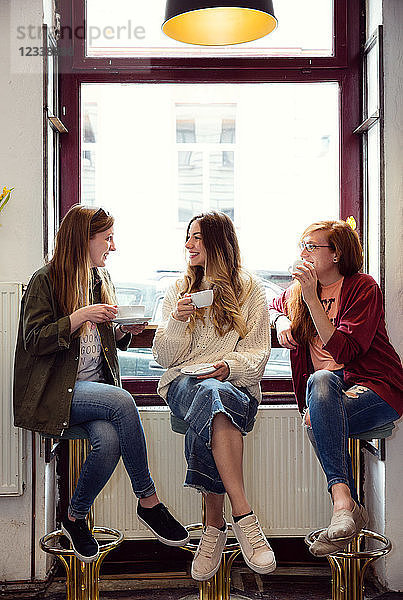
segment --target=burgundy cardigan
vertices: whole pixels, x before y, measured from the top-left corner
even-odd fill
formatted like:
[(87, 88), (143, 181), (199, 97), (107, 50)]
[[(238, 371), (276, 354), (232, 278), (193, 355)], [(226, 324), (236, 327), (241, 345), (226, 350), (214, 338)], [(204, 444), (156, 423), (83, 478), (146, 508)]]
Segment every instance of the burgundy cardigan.
[[(336, 330), (323, 348), (329, 352), (337, 364), (344, 364), (344, 378), (349, 387), (359, 383), (375, 392), (398, 412), (401, 417), (403, 413), (403, 373), (401, 361), (390, 342), (386, 330), (382, 295), (379, 287), (371, 276), (361, 273), (357, 273), (351, 276), (345, 276), (342, 286), (338, 311), (335, 321)], [(305, 408), (306, 383), (309, 375), (314, 371), (308, 345), (304, 345), (290, 351), (293, 385), (300, 412)], [(290, 287), (282, 295), (273, 299), (269, 306), (272, 317), (280, 313), (287, 315), (287, 299), (290, 294)]]

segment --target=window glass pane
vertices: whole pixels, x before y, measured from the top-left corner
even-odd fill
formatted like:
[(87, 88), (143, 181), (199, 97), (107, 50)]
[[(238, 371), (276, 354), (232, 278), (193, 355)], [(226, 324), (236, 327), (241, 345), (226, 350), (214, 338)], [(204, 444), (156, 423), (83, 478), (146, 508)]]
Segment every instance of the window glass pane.
[(380, 284), (380, 232), (379, 228), (380, 220), (380, 142), (379, 138), (380, 132), (379, 122), (368, 130), (367, 137), (367, 154), (368, 158), (367, 167), (367, 239), (368, 273)]
[[(308, 224), (316, 220), (339, 217), (339, 132), (338, 87), (337, 83), (283, 84), (207, 84), (190, 86), (177, 84), (82, 84), (82, 121), (81, 202), (100, 205), (114, 213), (117, 251), (109, 255), (108, 265), (122, 304), (145, 303), (147, 316), (157, 323), (161, 313), (161, 303), (167, 288), (185, 269), (184, 242), (187, 222), (196, 213), (214, 208), (225, 211), (233, 218), (239, 239), (244, 266), (258, 274), (264, 283), (268, 299), (290, 283), (288, 267), (298, 255), (298, 236)], [(287, 369), (286, 354), (280, 351), (272, 354), (277, 363), (271, 372), (278, 376)], [(141, 352), (141, 362), (152, 360), (147, 353)]]
[(188, 222), (193, 215), (200, 213), (203, 209), (203, 156), (201, 152), (183, 151), (178, 151), (178, 217), (180, 222)]
[(274, 2), (274, 10), (279, 25), (270, 35), (252, 42), (230, 46), (212, 47), (192, 46), (175, 41), (163, 34), (161, 28), (165, 13), (166, 0), (155, 0), (144, 2), (129, 0), (87, 0), (87, 56), (123, 57), (128, 56), (244, 56), (331, 56), (333, 51), (333, 0), (306, 0), (302, 2), (295, 0), (278, 0)]
[(83, 187), (82, 192), (87, 204), (95, 204), (95, 176), (96, 154), (97, 132), (97, 102), (84, 102), (83, 107), (82, 132), (82, 138), (81, 142), (82, 150), (82, 165)]
[(176, 113), (176, 138), (178, 143), (218, 144), (229, 143), (235, 143), (235, 127), (236, 103), (217, 103), (205, 104), (198, 102), (196, 103), (177, 103), (175, 107)]
[(232, 219), (234, 219), (234, 151), (222, 151), (221, 152), (211, 153), (209, 157), (210, 193), (210, 204), (212, 209), (226, 213)]
[[(161, 376), (165, 369), (155, 361), (151, 348), (131, 348), (126, 351), (118, 351), (119, 364), (122, 377), (136, 377), (145, 378), (149, 377), (153, 378)], [(264, 375), (271, 378), (290, 378), (291, 372), (289, 350), (282, 348), (273, 348), (271, 351), (270, 359), (266, 367)]]
[(367, 58), (367, 116), (373, 115), (379, 108), (378, 104), (379, 90), (378, 56), (378, 43), (376, 43), (368, 53)]
[(179, 198), (178, 217), (180, 222), (188, 222), (192, 216), (210, 208), (223, 211), (234, 219), (234, 169), (236, 130), (236, 111), (237, 105), (233, 103), (213, 103), (209, 104), (195, 103), (177, 103), (175, 108), (176, 112), (176, 137), (178, 152), (178, 190)]

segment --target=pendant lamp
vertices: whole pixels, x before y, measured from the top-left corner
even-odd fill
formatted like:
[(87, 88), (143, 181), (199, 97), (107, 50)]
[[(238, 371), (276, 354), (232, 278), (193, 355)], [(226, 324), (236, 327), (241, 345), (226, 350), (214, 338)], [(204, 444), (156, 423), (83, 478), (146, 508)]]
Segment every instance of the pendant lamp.
[(205, 45), (228, 45), (244, 43), (263, 37), (273, 31), (277, 24), (274, 14), (272, 0), (218, 0), (214, 1), (208, 0), (167, 0), (165, 19), (162, 29), (165, 34), (176, 40), (190, 44)]

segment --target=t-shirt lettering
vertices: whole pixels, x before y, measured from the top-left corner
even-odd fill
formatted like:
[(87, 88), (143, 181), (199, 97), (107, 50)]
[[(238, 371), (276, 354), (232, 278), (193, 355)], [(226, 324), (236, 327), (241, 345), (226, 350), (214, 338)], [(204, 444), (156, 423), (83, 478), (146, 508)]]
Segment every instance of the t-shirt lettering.
[[(334, 325), (339, 306), (340, 295), (344, 277), (332, 284), (322, 287), (320, 301), (330, 321)], [(344, 367), (344, 365), (336, 363), (330, 353), (323, 349), (323, 342), (317, 334), (310, 344), (310, 353), (315, 372), (316, 371), (322, 369), (333, 371)]]
[(81, 335), (80, 342), (80, 353), (77, 380), (84, 381), (100, 381), (102, 378), (102, 353), (101, 342), (98, 330), (96, 324), (91, 323), (89, 328)]

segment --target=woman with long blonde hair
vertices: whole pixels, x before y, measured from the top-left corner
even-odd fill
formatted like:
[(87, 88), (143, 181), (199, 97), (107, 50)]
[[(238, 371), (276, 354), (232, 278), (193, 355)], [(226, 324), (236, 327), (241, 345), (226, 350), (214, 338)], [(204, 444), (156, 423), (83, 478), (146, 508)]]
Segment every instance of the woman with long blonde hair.
[[(218, 570), (227, 537), (227, 527), (223, 515), (224, 494), (228, 494), (232, 509), (232, 529), (238, 540), (246, 563), (258, 573), (268, 573), (275, 569), (275, 558), (245, 494), (242, 465), (243, 437), (253, 426), (261, 396), (260, 383), (270, 352), (270, 336), (267, 305), (264, 288), (258, 280), (242, 269), (237, 238), (231, 218), (222, 213), (210, 212), (193, 217), (188, 226), (185, 245), (188, 255), (187, 272), (168, 291), (164, 300), (162, 321), (156, 333), (153, 349), (156, 360), (167, 369), (161, 378), (158, 391), (168, 404), (173, 414), (187, 423), (185, 454), (188, 466), (185, 484), (203, 492), (206, 502), (206, 524), (192, 564), (192, 576), (199, 581), (210, 579)], [(200, 302), (196, 293), (211, 289), (209, 302)]]
[(86, 564), (95, 561), (99, 554), (99, 545), (86, 524), (86, 517), (96, 497), (108, 481), (121, 456), (131, 481), (134, 493), (139, 499), (137, 509), (138, 518), (165, 544), (181, 546), (188, 541), (188, 534), (159, 500), (148, 468), (146, 442), (138, 411), (131, 394), (121, 388), (117, 351), (127, 349), (132, 335), (140, 333), (145, 325), (117, 325), (111, 322), (118, 315), (114, 289), (105, 265), (109, 253), (115, 251), (113, 217), (103, 209), (76, 205), (69, 210), (62, 222), (56, 238), (55, 251), (51, 261), (34, 273), (23, 296), (15, 357), (14, 386), (14, 414), (16, 426), (58, 437), (70, 426), (78, 425), (88, 433), (91, 449), (83, 466), (67, 512), (62, 518), (62, 529), (70, 541), (77, 557)]
[(386, 330), (382, 294), (373, 277), (360, 272), (363, 262), (363, 252), (357, 233), (345, 221), (320, 221), (307, 227), (300, 238), (300, 264), (293, 270), (294, 284), (270, 304), (271, 321), (276, 327), (279, 343), (290, 350), (293, 382), (298, 404), (309, 436), (317, 453), (326, 476), (333, 503), (333, 515), (329, 526), (310, 547), (310, 551), (316, 556), (324, 556), (345, 548), (368, 522), (367, 512), (359, 502), (352, 473), (352, 466), (348, 451), (348, 436), (379, 427), (399, 418), (403, 412), (403, 374), (400, 359), (390, 343)]

